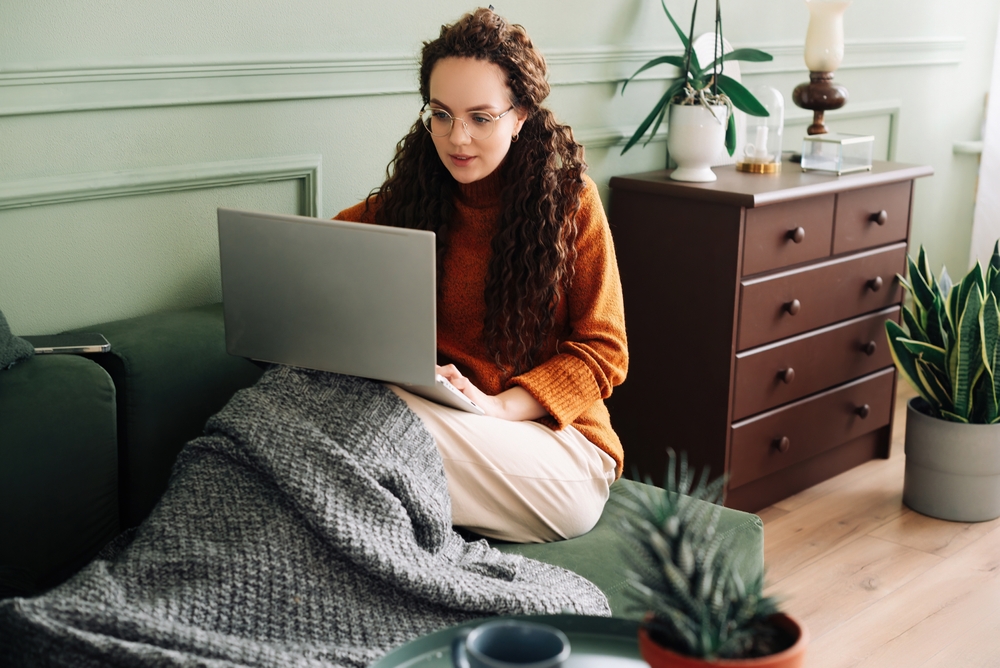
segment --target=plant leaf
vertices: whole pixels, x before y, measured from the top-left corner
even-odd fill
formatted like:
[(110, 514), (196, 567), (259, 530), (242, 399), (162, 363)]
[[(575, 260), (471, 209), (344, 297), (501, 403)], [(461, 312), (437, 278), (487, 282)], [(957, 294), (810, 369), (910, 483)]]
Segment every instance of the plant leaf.
[(966, 303), (972, 291), (973, 286), (978, 286), (983, 295), (985, 292), (985, 282), (981, 265), (977, 262), (975, 266), (970, 270), (962, 280), (957, 287), (957, 295), (956, 300), (953, 304), (949, 302), (950, 309), (954, 309), (951, 313), (952, 320), (957, 328), (965, 309)]
[(664, 105), (660, 113), (657, 118), (655, 123), (650, 131), (649, 136), (644, 144), (644, 146), (651, 142), (660, 126), (664, 117), (668, 112), (670, 105)]
[(663, 95), (650, 113), (639, 126), (631, 138), (626, 144), (621, 153), (622, 155), (641, 139), (647, 130), (669, 103), (673, 94), (676, 90), (676, 82)]
[(730, 157), (734, 154), (736, 143), (736, 129), (735, 125), (734, 114), (730, 112), (728, 116), (727, 126), (725, 138), (725, 146)]
[(969, 422), (973, 424), (981, 424), (988, 423), (991, 418), (990, 414), (994, 409), (994, 405), (992, 399), (992, 378), (982, 367), (976, 381), (973, 385), (971, 397), (971, 405), (969, 418)]
[(950, 292), (953, 284), (951, 279), (945, 267), (942, 267), (941, 273), (937, 284), (939, 292), (942, 298), (946, 298)]
[(674, 19), (667, 8), (665, 0), (661, 0), (661, 4), (667, 16), (678, 35), (685, 49), (690, 49), (690, 43), (687, 36), (679, 26)]
[(971, 412), (972, 389), (982, 370), (982, 346), (980, 341), (979, 318), (983, 306), (982, 293), (978, 284), (973, 284), (959, 322), (957, 337), (955, 343), (951, 374), (954, 410), (956, 414), (967, 420)]
[(924, 283), (930, 286), (933, 281), (933, 275), (930, 269), (929, 261), (924, 248), (921, 244), (918, 254), (918, 259), (916, 264), (920, 275)]
[(902, 312), (903, 320), (909, 333), (909, 338), (912, 340), (931, 342), (926, 332), (918, 321), (913, 313), (909, 308), (903, 307)]
[(741, 83), (724, 74), (720, 74), (717, 83), (720, 90), (727, 95), (735, 106), (742, 111), (754, 116), (765, 117), (769, 116), (769, 112), (763, 106)]
[(679, 69), (683, 69), (684, 62), (682, 56), (670, 55), (665, 55), (649, 61), (639, 68), (636, 72), (623, 82), (621, 94), (624, 94), (625, 88), (636, 76), (645, 71), (659, 65), (666, 64), (673, 65)]
[(998, 270), (993, 278), (990, 283), (988, 287), (991, 293), (997, 298), (998, 302), (1000, 302), (1000, 270)]
[(689, 77), (694, 78), (703, 78), (705, 74), (705, 69), (701, 67), (696, 49), (691, 49), (690, 54), (690, 66)]
[(1000, 310), (998, 306), (996, 297), (990, 292), (980, 314), (979, 323), (982, 335), (983, 355), (985, 370), (989, 377), (987, 384), (985, 417), (983, 422), (991, 422), (1000, 415)]
[(967, 424), (969, 423), (967, 419), (961, 416), (951, 412), (943, 410), (940, 412), (943, 418), (949, 421)]
[(895, 365), (900, 373), (910, 384), (929, 404), (936, 405), (931, 394), (924, 388), (919, 376), (916, 365), (916, 358), (899, 340), (907, 338), (905, 332), (898, 324), (891, 320), (887, 320), (885, 324), (890, 351)]
[(908, 277), (910, 281), (910, 286), (915, 304), (919, 306), (918, 315), (921, 323), (926, 329), (927, 312), (933, 309), (935, 300), (933, 293), (920, 271), (917, 264), (912, 259), (908, 257)]
[(927, 363), (931, 364), (943, 371), (947, 365), (947, 350), (934, 345), (920, 341), (908, 339), (900, 339), (899, 342), (903, 344), (906, 349)]
[(708, 70), (713, 68), (721, 62), (730, 61), (763, 62), (773, 61), (773, 56), (757, 49), (747, 48), (741, 48), (726, 53), (712, 61), (705, 69)]
[(916, 361), (916, 368), (922, 385), (927, 392), (934, 397), (934, 401), (930, 402), (938, 411), (945, 410), (952, 410), (953, 406), (952, 401), (947, 388), (943, 385), (931, 366), (925, 361), (918, 358)]

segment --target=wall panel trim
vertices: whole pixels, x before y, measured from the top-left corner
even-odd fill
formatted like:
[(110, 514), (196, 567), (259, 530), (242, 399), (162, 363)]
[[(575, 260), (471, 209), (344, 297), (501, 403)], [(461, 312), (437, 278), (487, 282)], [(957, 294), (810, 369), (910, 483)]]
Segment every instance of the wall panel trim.
[[(839, 120), (888, 116), (889, 132), (887, 139), (887, 159), (891, 161), (895, 159), (898, 140), (899, 122), (901, 107), (901, 102), (896, 100), (886, 100), (851, 104), (850, 102), (842, 109), (825, 112), (825, 119), (833, 123)], [(790, 126), (799, 126), (803, 128), (811, 124), (813, 116), (812, 112), (792, 106), (790, 111), (786, 106), (786, 115), (784, 125), (786, 129)]]
[[(887, 100), (850, 104), (839, 110), (829, 111), (825, 114), (826, 119), (831, 122), (842, 120), (888, 116), (890, 129), (887, 152), (890, 160), (894, 159), (896, 147), (901, 103), (895, 100)], [(574, 132), (576, 140), (588, 149), (607, 149), (624, 146), (638, 126), (612, 127), (586, 129)], [(812, 122), (812, 112), (792, 106), (786, 109), (784, 125), (786, 133), (789, 127), (801, 127), (804, 135), (804, 128)], [(652, 139), (651, 143), (665, 142), (669, 129), (662, 127)], [(648, 137), (647, 135), (633, 150), (639, 150)]]
[(0, 210), (49, 205), (62, 203), (251, 184), (274, 181), (299, 180), (303, 182), (303, 215), (319, 217), (321, 213), (321, 155), (299, 155), (291, 156), (177, 165), (117, 171), (73, 174), (4, 182), (0, 182)]
[[(345, 54), (322, 57), (275, 59), (264, 61), (176, 62), (132, 64), (72, 64), (22, 65), (0, 69), (0, 116), (88, 111), (93, 110), (395, 95), (417, 93), (417, 64), (413, 55), (385, 54)], [(681, 53), (678, 47), (646, 47), (630, 48), (595, 47), (545, 50), (552, 85), (618, 84), (654, 56)], [(931, 37), (847, 42), (842, 70), (905, 67), (950, 66), (961, 63), (966, 39), (959, 37)], [(801, 72), (805, 78), (802, 43), (753, 44), (775, 56), (771, 63), (741, 63), (742, 72), (747, 75)], [(671, 68), (659, 67), (642, 74), (641, 79), (657, 80), (674, 76)]]

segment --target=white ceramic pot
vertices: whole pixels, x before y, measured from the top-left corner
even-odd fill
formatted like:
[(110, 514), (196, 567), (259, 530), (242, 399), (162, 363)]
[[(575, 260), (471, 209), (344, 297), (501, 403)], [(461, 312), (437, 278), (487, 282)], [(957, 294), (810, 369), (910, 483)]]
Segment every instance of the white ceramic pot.
[(946, 520), (966, 522), (986, 521), (1000, 517), (1000, 424), (962, 424), (939, 419), (924, 413), (914, 406), (924, 405), (923, 399), (915, 398), (908, 402), (905, 436), (905, 465), (903, 502), (912, 509), (929, 516)]
[(669, 126), (667, 142), (670, 157), (676, 162), (677, 167), (669, 176), (674, 180), (694, 182), (707, 182), (716, 180), (716, 176), (710, 167), (719, 157), (724, 148), (726, 126), (728, 119), (728, 108), (724, 105), (713, 105), (709, 108), (699, 105), (681, 105), (671, 104), (669, 112)]

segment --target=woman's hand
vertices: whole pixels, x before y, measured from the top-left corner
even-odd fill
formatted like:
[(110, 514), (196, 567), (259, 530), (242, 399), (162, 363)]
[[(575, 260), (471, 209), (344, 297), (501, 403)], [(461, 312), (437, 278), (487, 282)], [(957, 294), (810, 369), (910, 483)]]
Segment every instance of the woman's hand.
[(529, 393), (524, 388), (517, 386), (513, 387), (497, 395), (487, 395), (478, 388), (452, 364), (442, 366), (436, 366), (436, 372), (445, 378), (457, 389), (483, 409), (486, 415), (513, 421), (535, 420), (548, 414), (545, 408)]

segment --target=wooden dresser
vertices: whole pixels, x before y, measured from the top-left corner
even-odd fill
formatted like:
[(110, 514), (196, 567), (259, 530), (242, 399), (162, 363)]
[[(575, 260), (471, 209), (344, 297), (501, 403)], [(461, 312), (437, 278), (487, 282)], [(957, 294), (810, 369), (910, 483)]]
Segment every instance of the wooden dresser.
[(687, 452), (690, 464), (729, 474), (725, 505), (752, 512), (874, 457), (888, 457), (896, 377), (884, 330), (885, 319), (899, 320), (903, 291), (895, 275), (905, 271), (914, 179), (932, 174), (930, 167), (877, 162), (872, 171), (840, 176), (802, 170), (789, 162), (777, 176), (738, 173), (733, 166), (714, 168), (719, 180), (704, 185), (671, 181), (666, 170), (611, 178), (610, 219), (623, 284), (630, 359), (628, 377), (607, 402), (614, 427), (624, 443), (626, 476), (636, 473), (661, 484), (666, 470), (666, 447)]

